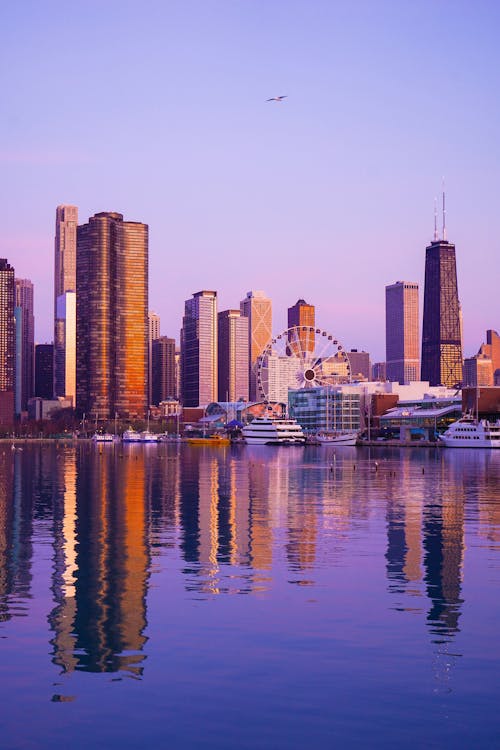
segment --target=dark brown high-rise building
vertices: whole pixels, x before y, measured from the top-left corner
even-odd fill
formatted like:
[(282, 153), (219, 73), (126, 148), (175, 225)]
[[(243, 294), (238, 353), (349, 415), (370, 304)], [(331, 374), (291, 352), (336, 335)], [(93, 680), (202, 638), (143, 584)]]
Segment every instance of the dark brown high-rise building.
[(34, 395), (46, 399), (53, 399), (53, 369), (54, 349), (53, 344), (35, 344), (35, 384)]
[(161, 401), (169, 399), (175, 399), (177, 396), (176, 383), (175, 340), (164, 335), (152, 340), (152, 403), (158, 406)]
[(14, 405), (15, 346), (15, 326), (14, 313), (15, 295), (14, 268), (4, 259), (0, 259), (0, 422), (10, 422), (13, 417)]
[(147, 409), (148, 349), (148, 226), (138, 222), (125, 222), (121, 214), (104, 212), (91, 217), (87, 223), (77, 228), (77, 408), (89, 414), (97, 414), (99, 419), (107, 419), (117, 414), (122, 417), (144, 416)]
[(315, 348), (315, 333), (309, 329), (315, 328), (315, 307), (307, 303), (302, 299), (299, 299), (296, 304), (288, 309), (288, 328), (297, 327), (305, 329), (299, 332), (298, 339), (294, 336), (293, 348), (300, 346), (301, 351), (293, 351), (293, 354), (299, 354), (303, 353), (312, 354)]

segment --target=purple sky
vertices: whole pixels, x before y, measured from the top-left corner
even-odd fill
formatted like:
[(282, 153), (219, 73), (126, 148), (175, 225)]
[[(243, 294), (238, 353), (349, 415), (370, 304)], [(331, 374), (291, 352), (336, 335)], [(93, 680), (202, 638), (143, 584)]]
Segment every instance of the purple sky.
[[(433, 201), (446, 177), (448, 237), (456, 244), (466, 355), (476, 352), (487, 328), (500, 329), (499, 287), (500, 189), (500, 57), (498, 37), (500, 6), (496, 1), (460, 2), (356, 2), (272, 0), (154, 2), (46, 2), (3, 3), (0, 12), (0, 68), (3, 72), (0, 105), (0, 254), (14, 265), (17, 277), (30, 277), (36, 285), (36, 338), (41, 341), (52, 339), (53, 242), (55, 207), (61, 203), (78, 204), (81, 223), (96, 211), (113, 210), (150, 225), (150, 308), (161, 314), (161, 333), (178, 337), (184, 300), (200, 288), (219, 290), (219, 308), (236, 307), (249, 289), (264, 289), (273, 299), (275, 333), (286, 327), (286, 308), (302, 297), (317, 307), (317, 323), (337, 336), (345, 346), (369, 350), (374, 360), (385, 359), (384, 286), (401, 278), (420, 282), (422, 304), (425, 248), (433, 233)], [(283, 103), (265, 103), (266, 98), (281, 94), (289, 95)]]

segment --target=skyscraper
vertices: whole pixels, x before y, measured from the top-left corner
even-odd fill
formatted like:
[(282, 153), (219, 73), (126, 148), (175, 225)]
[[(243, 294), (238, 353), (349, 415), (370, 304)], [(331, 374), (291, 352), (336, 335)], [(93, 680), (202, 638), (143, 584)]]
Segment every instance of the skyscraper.
[(272, 336), (272, 301), (261, 291), (249, 291), (245, 299), (240, 302), (240, 310), (242, 315), (248, 318), (249, 322), (248, 340), (249, 352), (249, 396), (251, 401), (255, 401), (258, 397), (257, 390), (257, 362), (259, 357), (267, 345), (271, 342)]
[(76, 302), (74, 298), (67, 298), (66, 293), (76, 293), (76, 260), (78, 208), (72, 205), (59, 205), (56, 209), (54, 267), (54, 373), (53, 395), (71, 397), (75, 406), (76, 362), (75, 358), (76, 344)]
[(27, 410), (28, 400), (32, 397), (34, 388), (34, 306), (33, 283), (28, 279), (15, 279), (15, 303), (16, 335), (15, 410), (17, 414)]
[(176, 382), (175, 343), (175, 339), (164, 336), (156, 337), (152, 342), (152, 398), (151, 403), (157, 405), (162, 401), (169, 399), (175, 399), (177, 395)]
[[(297, 327), (315, 328), (315, 307), (307, 303), (302, 299), (299, 299), (294, 306), (288, 308), (288, 328)], [(294, 342), (300, 343), (300, 348), (303, 353), (313, 354), (315, 347), (315, 334), (309, 330), (300, 330), (298, 338), (294, 336)]]
[(236, 401), (240, 399), (247, 401), (249, 393), (249, 385), (248, 381), (249, 373), (248, 362), (249, 358), (248, 343), (248, 331), (249, 319), (241, 315), (240, 310), (225, 310), (218, 313), (218, 401)]
[(426, 250), (422, 351), (421, 374), (422, 380), (429, 381), (431, 386), (440, 385), (452, 387), (462, 382), (463, 359), (462, 354), (460, 308), (458, 294), (455, 245), (447, 241), (445, 220), (444, 199), (443, 195), (443, 238), (439, 240), (436, 225), (433, 240)]
[(14, 415), (14, 388), (15, 366), (15, 330), (14, 309), (15, 297), (14, 268), (4, 259), (0, 259), (0, 422), (11, 422)]
[(148, 315), (148, 225), (137, 222), (126, 222), (120, 213), (104, 212), (91, 217), (87, 224), (77, 227), (77, 405), (80, 410), (106, 420), (116, 414), (122, 417), (144, 416), (147, 408)]
[(419, 342), (419, 290), (417, 282), (398, 281), (385, 287), (386, 315), (386, 378), (391, 381), (406, 384), (420, 379)]
[(53, 396), (53, 359), (54, 361), (53, 345), (45, 343), (35, 345), (35, 388), (34, 392), (35, 396), (45, 399), (51, 399)]
[(154, 403), (153, 398), (153, 383), (152, 360), (153, 362), (152, 351), (153, 341), (157, 340), (160, 336), (160, 317), (156, 312), (149, 311), (148, 316), (148, 404)]
[(181, 335), (181, 380), (182, 402), (185, 407), (195, 407), (204, 405), (217, 400), (218, 391), (217, 382), (217, 292), (204, 290), (193, 294), (193, 298), (186, 300)]

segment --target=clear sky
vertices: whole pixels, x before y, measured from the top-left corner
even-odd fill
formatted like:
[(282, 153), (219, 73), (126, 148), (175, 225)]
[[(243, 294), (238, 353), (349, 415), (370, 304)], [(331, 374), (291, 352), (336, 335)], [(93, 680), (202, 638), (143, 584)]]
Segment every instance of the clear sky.
[[(338, 337), (346, 347), (370, 350), (374, 361), (385, 359), (385, 285), (400, 279), (420, 282), (422, 306), (425, 247), (432, 236), (434, 199), (446, 178), (448, 236), (456, 245), (466, 355), (476, 352), (488, 327), (500, 330), (500, 94), (500, 3), (495, 0), (453, 1), (218, 0), (64, 1), (0, 3), (0, 254), (14, 265), (18, 277), (30, 277), (36, 285), (36, 340), (52, 340), (53, 240), (56, 204), (78, 204), (81, 223), (97, 211), (111, 210), (150, 225), (150, 308), (161, 314), (161, 333), (178, 338), (184, 300), (202, 288), (219, 290), (219, 308), (236, 307), (249, 289), (264, 289), (273, 300), (275, 333), (286, 328), (286, 309), (300, 297), (317, 306), (317, 323)], [(274, 95), (288, 95), (282, 104), (264, 101)]]

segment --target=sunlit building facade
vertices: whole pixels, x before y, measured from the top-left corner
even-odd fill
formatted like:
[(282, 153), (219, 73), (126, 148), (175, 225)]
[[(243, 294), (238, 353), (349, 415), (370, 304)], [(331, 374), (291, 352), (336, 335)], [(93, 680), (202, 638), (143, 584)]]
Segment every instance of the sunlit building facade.
[(71, 399), (74, 407), (76, 403), (76, 292), (68, 291), (57, 297), (55, 327), (54, 354), (54, 394)]
[(217, 292), (205, 290), (193, 294), (192, 299), (186, 300), (181, 335), (181, 392), (183, 407), (194, 407), (203, 406), (217, 399), (218, 389), (217, 366), (218, 362), (217, 345)]
[(248, 339), (248, 318), (242, 316), (239, 310), (225, 310), (218, 313), (218, 386), (219, 400), (232, 402), (241, 399), (247, 401), (249, 396)]
[[(298, 354), (303, 353), (312, 354), (315, 349), (315, 332), (309, 329), (315, 328), (315, 306), (307, 303), (303, 299), (299, 299), (294, 306), (288, 308), (288, 328), (297, 327), (306, 329), (299, 331), (299, 335), (293, 337), (292, 354)], [(300, 351), (294, 351), (299, 343)]]
[(386, 319), (386, 376), (390, 381), (405, 384), (420, 380), (419, 316), (419, 288), (416, 282), (398, 281), (385, 287)]
[[(71, 205), (60, 205), (56, 209), (54, 253), (54, 371), (53, 396), (66, 396), (66, 375), (71, 383), (75, 382), (76, 370), (74, 352), (76, 345), (76, 329), (71, 333), (64, 318), (60, 318), (61, 309), (65, 309), (65, 303), (60, 300), (67, 292), (76, 293), (76, 255), (77, 241), (78, 207)], [(64, 344), (67, 339), (71, 350), (68, 355), (70, 361), (66, 364)], [(73, 385), (73, 393), (69, 394), (75, 403), (75, 394)], [(75, 372), (69, 375), (72, 366)]]
[(259, 396), (257, 392), (257, 360), (265, 348), (271, 342), (272, 336), (272, 301), (261, 291), (249, 291), (245, 299), (240, 302), (240, 311), (242, 315), (248, 318), (249, 322), (248, 338), (249, 356), (249, 394), (250, 400), (258, 400)]
[(444, 385), (450, 387), (461, 384), (463, 367), (462, 354), (460, 310), (457, 281), (455, 245), (445, 240), (435, 239), (426, 249), (423, 325), (422, 344), (421, 378), (433, 385)]
[(148, 225), (138, 222), (124, 221), (122, 214), (103, 212), (91, 217), (87, 224), (78, 227), (77, 257), (77, 407), (84, 412), (97, 415), (99, 419), (109, 419), (116, 414), (121, 418), (143, 417), (147, 410), (148, 352)]

